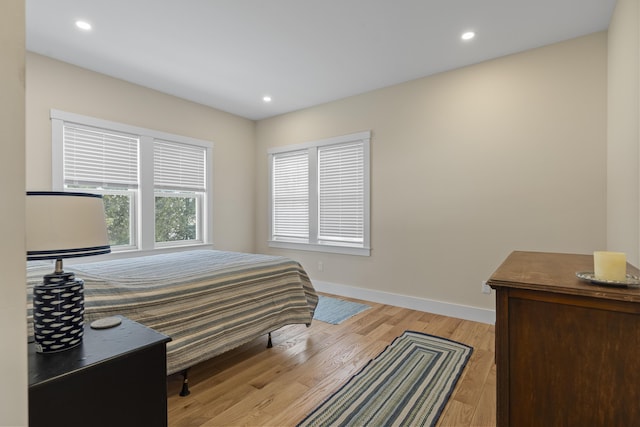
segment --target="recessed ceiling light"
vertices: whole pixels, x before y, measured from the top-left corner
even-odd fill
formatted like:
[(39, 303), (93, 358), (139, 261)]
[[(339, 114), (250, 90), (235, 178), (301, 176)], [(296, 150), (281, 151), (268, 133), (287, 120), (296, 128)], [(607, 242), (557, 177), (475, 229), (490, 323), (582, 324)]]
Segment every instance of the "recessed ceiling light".
[(266, 95), (266, 96), (263, 97), (263, 101), (266, 103), (270, 103), (272, 100), (271, 96)]
[(87, 22), (82, 20), (79, 20), (75, 22), (76, 27), (83, 30), (88, 31), (92, 29), (92, 28), (91, 24)]
[(461, 39), (464, 40), (470, 40), (474, 38), (475, 37), (475, 33), (471, 31), (467, 31), (469, 32), (466, 32), (461, 35)]

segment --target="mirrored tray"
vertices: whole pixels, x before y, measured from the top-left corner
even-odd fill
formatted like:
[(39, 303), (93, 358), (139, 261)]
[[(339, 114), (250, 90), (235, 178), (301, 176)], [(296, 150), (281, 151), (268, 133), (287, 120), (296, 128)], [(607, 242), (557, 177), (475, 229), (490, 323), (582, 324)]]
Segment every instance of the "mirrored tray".
[(594, 284), (605, 286), (622, 287), (640, 287), (640, 277), (628, 274), (626, 276), (626, 280), (622, 281), (617, 281), (601, 280), (596, 278), (594, 272), (576, 272), (576, 276), (580, 279), (587, 282)]

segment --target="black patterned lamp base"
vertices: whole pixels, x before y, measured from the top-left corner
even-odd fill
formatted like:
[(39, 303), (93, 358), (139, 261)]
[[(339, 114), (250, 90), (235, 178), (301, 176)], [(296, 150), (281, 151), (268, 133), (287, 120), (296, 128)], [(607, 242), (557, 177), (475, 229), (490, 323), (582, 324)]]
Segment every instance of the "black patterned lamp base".
[(81, 343), (84, 330), (84, 282), (80, 279), (76, 279), (72, 273), (64, 273), (60, 275), (46, 275), (44, 283), (34, 286), (33, 303), (34, 335), (36, 352), (41, 353), (50, 353), (62, 351), (75, 347)]

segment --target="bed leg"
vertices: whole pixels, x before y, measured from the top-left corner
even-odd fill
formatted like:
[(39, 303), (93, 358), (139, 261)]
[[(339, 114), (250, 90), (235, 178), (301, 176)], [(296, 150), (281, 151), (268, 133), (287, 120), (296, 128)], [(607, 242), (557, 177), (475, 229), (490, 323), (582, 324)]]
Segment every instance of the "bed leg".
[(268, 339), (267, 348), (271, 348), (273, 347), (272, 342), (271, 332), (269, 332), (268, 335)]
[(181, 373), (183, 377), (183, 381), (182, 388), (179, 394), (181, 396), (187, 396), (191, 393), (190, 392), (188, 385), (188, 368), (184, 370)]

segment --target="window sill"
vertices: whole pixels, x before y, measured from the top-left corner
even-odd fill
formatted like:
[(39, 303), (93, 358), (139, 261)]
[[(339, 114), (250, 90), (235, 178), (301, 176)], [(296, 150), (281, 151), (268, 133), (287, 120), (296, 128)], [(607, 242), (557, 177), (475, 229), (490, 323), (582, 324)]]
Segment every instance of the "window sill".
[(337, 246), (322, 244), (295, 243), (291, 242), (274, 241), (269, 241), (268, 243), (269, 247), (275, 248), (299, 250), (340, 254), (362, 256), (370, 256), (371, 248), (366, 248), (343, 246)]
[(113, 251), (108, 254), (82, 258), (73, 258), (65, 260), (65, 264), (77, 264), (115, 259), (132, 258), (149, 255), (154, 255), (166, 253), (183, 251), (201, 249), (213, 249), (213, 244), (195, 244), (166, 247), (144, 250), (127, 250)]

